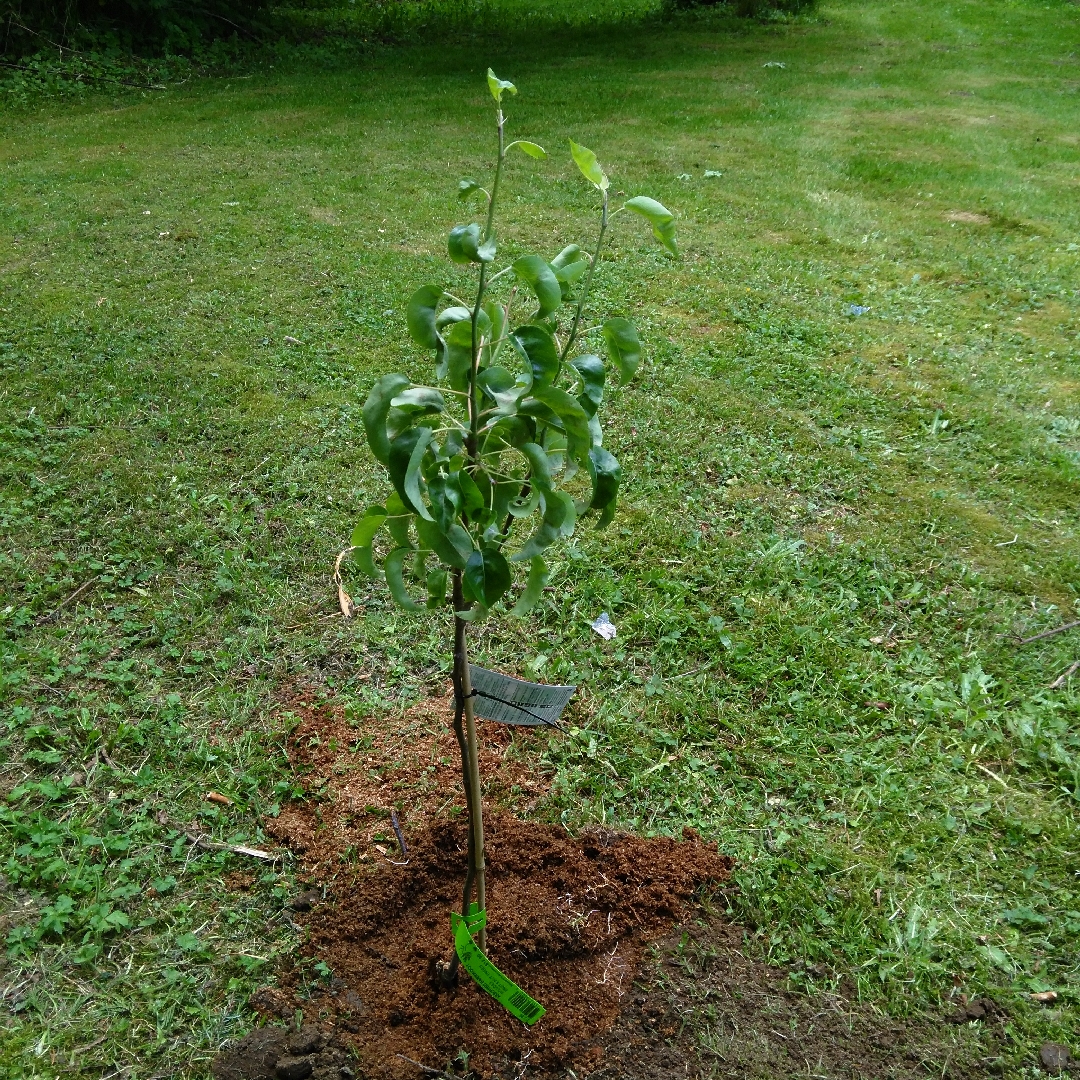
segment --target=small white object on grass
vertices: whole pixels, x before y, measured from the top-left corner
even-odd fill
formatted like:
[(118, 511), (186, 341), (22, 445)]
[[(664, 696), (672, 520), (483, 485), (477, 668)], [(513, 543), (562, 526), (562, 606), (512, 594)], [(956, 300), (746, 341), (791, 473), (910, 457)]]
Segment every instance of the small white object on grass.
[(617, 631), (616, 627), (611, 621), (607, 612), (602, 612), (590, 625), (593, 630), (606, 641), (613, 639), (616, 635)]
[(763, 64), (763, 68), (774, 68), (785, 69), (787, 65), (782, 62), (770, 61)]
[(706, 169), (704, 172), (704, 178), (718, 178), (722, 176), (722, 172), (716, 170)]

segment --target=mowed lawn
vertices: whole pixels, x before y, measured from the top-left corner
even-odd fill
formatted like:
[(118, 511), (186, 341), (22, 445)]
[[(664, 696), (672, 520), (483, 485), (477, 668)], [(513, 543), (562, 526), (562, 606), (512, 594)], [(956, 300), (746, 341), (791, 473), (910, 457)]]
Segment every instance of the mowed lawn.
[[(556, 251), (591, 234), (594, 202), (567, 154), (567, 136), (594, 148), (620, 192), (653, 195), (676, 212), (683, 257), (675, 262), (621, 216), (600, 275), (595, 309), (634, 317), (648, 351), (635, 383), (613, 395), (605, 429), (626, 473), (619, 515), (605, 533), (582, 528), (554, 561), (552, 592), (523, 626), (492, 619), (477, 637), (477, 660), (523, 677), (579, 684), (569, 734), (531, 735), (520, 745), (553, 779), (538, 818), (674, 834), (691, 825), (740, 860), (728, 914), (751, 930), (748, 946), (812, 993), (837, 985), (889, 1011), (951, 1013), (960, 995), (992, 994), (1009, 1012), (1003, 1075), (1028, 1076), (1044, 1038), (1080, 1044), (1080, 673), (1058, 680), (1080, 654), (1078, 629), (1019, 646), (1017, 640), (1080, 618), (1080, 25), (1072, 4), (830, 2), (804, 21), (749, 24), (714, 13), (605, 29), (370, 49), (354, 62), (285, 68), (0, 114), (0, 737), (4, 742), (4, 1076), (203, 1076), (213, 1049), (251, 1024), (245, 999), (294, 956), (298, 938), (282, 907), (296, 887), (291, 868), (191, 846), (190, 824), (226, 843), (268, 844), (262, 822), (305, 790), (283, 757), (285, 687), (317, 685), (354, 715), (394, 725), (404, 705), (446, 688), (448, 620), (402, 613), (354, 572), (348, 580), (363, 617), (342, 621), (329, 577), (363, 507), (387, 494), (363, 441), (359, 409), (377, 373), (426, 371), (403, 326), (407, 296), (428, 281), (462, 288), (467, 276), (445, 258), (445, 233), (471, 213), (454, 198), (460, 177), (488, 178), (493, 125), (484, 69), (517, 82), (508, 131), (548, 147), (548, 161), (514, 160), (506, 178), (501, 254)], [(609, 645), (588, 628), (602, 610), (619, 628)], [(255, 876), (246, 892), (222, 883), (235, 871)]]

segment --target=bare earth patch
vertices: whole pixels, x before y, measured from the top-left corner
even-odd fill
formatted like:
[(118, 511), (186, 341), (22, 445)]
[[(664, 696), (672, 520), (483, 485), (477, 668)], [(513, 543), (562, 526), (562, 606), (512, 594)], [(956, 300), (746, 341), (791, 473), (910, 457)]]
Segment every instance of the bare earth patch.
[(944, 216), (947, 221), (976, 224), (990, 224), (991, 218), (987, 215), (979, 213), (966, 211), (954, 210), (946, 212)]

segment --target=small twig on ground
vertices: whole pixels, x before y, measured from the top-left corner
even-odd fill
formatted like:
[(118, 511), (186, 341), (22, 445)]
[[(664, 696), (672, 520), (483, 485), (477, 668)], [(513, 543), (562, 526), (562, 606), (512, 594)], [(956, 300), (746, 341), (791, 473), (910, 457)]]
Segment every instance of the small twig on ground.
[(441, 1070), (424, 1065), (402, 1054), (398, 1053), (396, 1056), (415, 1066), (427, 1075), (444, 1078), (444, 1080), (454, 1080), (451, 1075)]
[(395, 833), (402, 855), (407, 857), (408, 851), (403, 832), (395, 810), (391, 810), (391, 823)]
[(56, 617), (57, 614), (70, 604), (77, 600), (81, 596), (93, 585), (99, 580), (100, 575), (95, 575), (81, 585), (65, 599), (50, 613), (42, 618), (42, 622), (48, 621)]
[(1023, 645), (1055, 635), (1059, 633), (1080, 627), (1080, 620), (1076, 620), (1021, 640), (1017, 644)]
[(975, 762), (976, 767), (997, 782), (1004, 788), (1007, 790), (1011, 790), (1005, 780), (988, 768), (977, 762)]
[(226, 850), (236, 854), (246, 855), (263, 860), (275, 861), (280, 857), (269, 852), (243, 845), (233, 845), (215, 842), (205, 835), (184, 830), (187, 837), (194, 846), (210, 850)]
[(107, 1032), (93, 1041), (82, 1046), (74, 1048), (71, 1052), (72, 1058), (82, 1054), (99, 1045), (107, 1038), (109, 1033)]
[(1072, 664), (1056, 679), (1050, 684), (1048, 688), (1053, 689), (1059, 689), (1063, 688), (1068, 680), (1080, 667), (1080, 659)]

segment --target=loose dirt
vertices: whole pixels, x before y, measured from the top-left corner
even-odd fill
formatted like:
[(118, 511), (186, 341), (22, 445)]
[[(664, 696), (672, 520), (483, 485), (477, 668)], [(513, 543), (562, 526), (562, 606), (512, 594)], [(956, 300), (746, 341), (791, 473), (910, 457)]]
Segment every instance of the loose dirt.
[[(447, 699), (424, 703), (393, 719), (350, 724), (334, 703), (303, 691), (285, 703), (299, 720), (287, 744), (309, 796), (284, 808), (272, 830), (297, 853), (309, 886), (291, 902), (292, 917), (307, 928), (305, 960), (251, 1000), (266, 1024), (218, 1056), (213, 1072), (219, 1080), (411, 1080), (434, 1075), (512, 1080), (568, 1078), (670, 1080), (698, 1077), (762, 1078), (801, 1074), (829, 1078), (884, 1077), (906, 1080), (933, 1075), (961, 1080), (993, 1074), (998, 1063), (991, 1050), (1004, 1016), (987, 1006), (980, 1022), (945, 1024), (934, 1018), (901, 1024), (837, 995), (811, 996), (789, 988), (789, 973), (751, 961), (742, 952), (743, 933), (698, 905), (729, 876), (731, 861), (688, 830), (681, 839), (644, 839), (604, 830), (571, 836), (561, 826), (527, 823), (514, 817), (544, 794), (545, 779), (527, 745), (504, 728), (483, 724), (482, 767), (492, 810), (487, 817), (489, 952), (497, 966), (547, 1008), (546, 1016), (529, 1029), (476, 988), (463, 970), (455, 987), (443, 987), (435, 964), (450, 957), (449, 910), (459, 907), (467, 838)], [(409, 850), (401, 853), (389, 820), (395, 810)], [(299, 1031), (279, 1025), (293, 1022), (300, 1009), (307, 1025)], [(312, 963), (321, 961), (329, 974), (314, 978)]]

